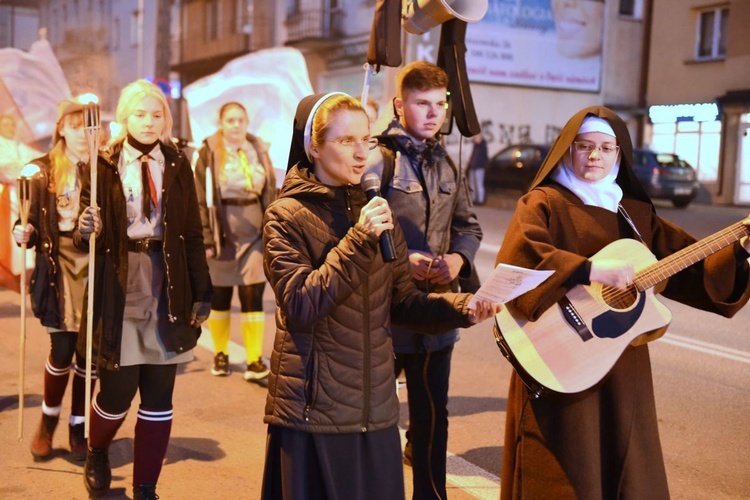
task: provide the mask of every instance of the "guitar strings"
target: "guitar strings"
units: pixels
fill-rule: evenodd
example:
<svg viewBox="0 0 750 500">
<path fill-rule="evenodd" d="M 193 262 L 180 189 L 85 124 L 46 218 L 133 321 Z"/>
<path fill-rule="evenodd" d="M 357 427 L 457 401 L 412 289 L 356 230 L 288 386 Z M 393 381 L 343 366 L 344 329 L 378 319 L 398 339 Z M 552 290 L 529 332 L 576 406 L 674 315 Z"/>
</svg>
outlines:
<svg viewBox="0 0 750 500">
<path fill-rule="evenodd" d="M 748 229 L 741 221 L 718 232 L 711 236 L 667 257 L 661 261 L 653 264 L 637 273 L 632 283 L 625 290 L 609 286 L 603 287 L 602 298 L 609 304 L 613 302 L 618 304 L 630 305 L 638 293 L 648 289 L 672 275 L 690 266 L 734 242 L 748 233 Z M 696 259 L 695 255 L 702 251 L 702 257 Z M 684 259 L 695 259 L 685 265 Z M 723 243 L 717 241 L 723 239 Z"/>
</svg>

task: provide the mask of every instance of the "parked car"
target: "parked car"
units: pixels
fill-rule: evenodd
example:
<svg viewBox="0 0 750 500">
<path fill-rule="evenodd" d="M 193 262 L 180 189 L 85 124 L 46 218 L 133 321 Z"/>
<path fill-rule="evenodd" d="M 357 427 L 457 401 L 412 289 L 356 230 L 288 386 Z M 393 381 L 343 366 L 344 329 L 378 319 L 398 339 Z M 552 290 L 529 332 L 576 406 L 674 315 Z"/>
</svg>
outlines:
<svg viewBox="0 0 750 500">
<path fill-rule="evenodd" d="M 550 148 L 550 145 L 532 144 L 522 144 L 509 146 L 493 156 L 485 172 L 485 186 L 486 190 L 510 189 L 526 192 L 531 184 Z"/>
<path fill-rule="evenodd" d="M 650 197 L 660 199 L 669 199 L 676 208 L 683 208 L 688 206 L 698 193 L 699 186 L 696 173 L 692 166 L 676 154 L 668 153 L 660 153 L 647 149 L 634 149 L 634 169 L 637 177 Z"/>
</svg>

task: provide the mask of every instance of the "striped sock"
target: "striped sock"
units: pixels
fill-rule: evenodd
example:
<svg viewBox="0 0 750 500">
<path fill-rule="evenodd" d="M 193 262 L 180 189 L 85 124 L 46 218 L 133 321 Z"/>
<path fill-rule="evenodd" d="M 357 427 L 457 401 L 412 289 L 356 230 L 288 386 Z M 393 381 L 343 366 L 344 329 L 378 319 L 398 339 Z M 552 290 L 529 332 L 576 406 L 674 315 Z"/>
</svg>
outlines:
<svg viewBox="0 0 750 500">
<path fill-rule="evenodd" d="M 133 476 L 133 486 L 144 484 L 156 484 L 160 474 L 170 438 L 173 412 L 172 408 L 157 410 L 146 409 L 142 405 L 138 411 L 138 416 L 135 428 Z"/>
<path fill-rule="evenodd" d="M 51 356 L 47 360 L 45 365 L 44 386 L 44 399 L 43 412 L 45 407 L 52 412 L 57 407 L 56 413 L 45 413 L 54 416 L 59 415 L 63 397 L 68 383 L 70 369 L 70 365 L 65 367 L 59 367 L 54 365 Z"/>
<path fill-rule="evenodd" d="M 76 362 L 73 366 L 74 375 L 72 385 L 72 399 L 71 418 L 70 422 L 72 426 L 83 422 L 86 402 L 85 399 L 85 369 Z M 97 374 L 96 367 L 92 366 L 91 381 L 91 395 L 93 396 L 97 378 Z"/>
<path fill-rule="evenodd" d="M 118 414 L 114 414 L 106 412 L 100 408 L 95 397 L 92 403 L 89 436 L 89 445 L 93 448 L 107 448 L 112 441 L 127 415 L 128 411 Z"/>
</svg>

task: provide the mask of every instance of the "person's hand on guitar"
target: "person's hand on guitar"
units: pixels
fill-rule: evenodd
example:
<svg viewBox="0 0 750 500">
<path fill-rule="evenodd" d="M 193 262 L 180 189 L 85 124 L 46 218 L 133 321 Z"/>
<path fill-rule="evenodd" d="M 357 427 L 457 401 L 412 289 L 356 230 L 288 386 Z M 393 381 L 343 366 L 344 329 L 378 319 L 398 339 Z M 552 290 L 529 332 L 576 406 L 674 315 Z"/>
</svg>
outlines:
<svg viewBox="0 0 750 500">
<path fill-rule="evenodd" d="M 616 259 L 602 259 L 592 261 L 589 279 L 593 282 L 598 282 L 603 284 L 621 289 L 627 289 L 634 279 L 635 273 L 633 265 L 627 261 Z"/>
<path fill-rule="evenodd" d="M 749 253 L 750 253 L 750 238 L 749 236 L 745 236 L 740 239 L 740 242 L 744 249 Z M 742 221 L 743 224 L 748 228 L 750 228 L 750 213 L 747 218 Z"/>
</svg>

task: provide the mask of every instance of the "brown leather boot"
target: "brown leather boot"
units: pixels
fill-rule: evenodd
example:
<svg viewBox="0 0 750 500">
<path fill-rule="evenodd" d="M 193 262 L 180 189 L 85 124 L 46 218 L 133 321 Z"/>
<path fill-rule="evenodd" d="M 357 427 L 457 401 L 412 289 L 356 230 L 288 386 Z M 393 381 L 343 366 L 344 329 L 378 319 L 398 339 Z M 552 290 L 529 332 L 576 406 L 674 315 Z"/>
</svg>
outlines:
<svg viewBox="0 0 750 500">
<path fill-rule="evenodd" d="M 35 461 L 40 461 L 48 459 L 52 451 L 52 441 L 53 435 L 59 420 L 59 416 L 50 416 L 43 413 L 40 423 L 32 439 L 30 449 Z"/>
</svg>

